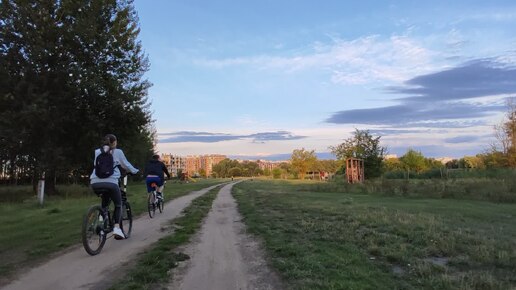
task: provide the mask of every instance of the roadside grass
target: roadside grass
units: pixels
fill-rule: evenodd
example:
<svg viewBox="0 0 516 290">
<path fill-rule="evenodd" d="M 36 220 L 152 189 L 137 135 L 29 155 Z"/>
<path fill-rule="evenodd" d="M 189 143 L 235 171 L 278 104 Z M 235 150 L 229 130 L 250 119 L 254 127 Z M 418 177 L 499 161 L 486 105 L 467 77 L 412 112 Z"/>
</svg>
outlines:
<svg viewBox="0 0 516 290">
<path fill-rule="evenodd" d="M 205 194 L 197 198 L 186 208 L 182 212 L 183 215 L 171 221 L 172 226 L 175 228 L 172 234 L 161 239 L 157 242 L 150 246 L 148 250 L 140 254 L 134 266 L 126 272 L 125 277 L 121 279 L 117 284 L 109 289 L 113 290 L 130 289 L 157 289 L 159 285 L 168 282 L 170 269 L 177 267 L 179 262 L 189 259 L 188 255 L 175 251 L 175 248 L 188 242 L 193 234 L 201 227 L 203 219 L 206 217 L 212 206 L 213 201 L 222 186 L 218 186 Z"/>
<path fill-rule="evenodd" d="M 263 238 L 271 263 L 282 275 L 292 289 L 516 289 L 516 204 L 500 204 L 481 201 L 446 199 L 392 197 L 372 195 L 306 191 L 306 182 L 272 181 L 241 182 L 232 188 L 249 231 Z"/>
<path fill-rule="evenodd" d="M 0 203 L 7 202 L 21 202 L 25 199 L 29 198 L 34 195 L 33 193 L 32 186 L 30 185 L 24 185 L 22 186 L 0 186 Z"/>
<path fill-rule="evenodd" d="M 81 244 L 81 227 L 82 217 L 90 205 L 100 203 L 100 199 L 87 187 L 73 186 L 63 188 L 63 192 L 70 192 L 60 197 L 48 197 L 43 206 L 39 206 L 35 197 L 31 197 L 23 202 L 10 202 L 0 203 L 0 278 L 0 285 L 10 278 L 19 269 L 37 264 L 53 253 L 57 252 L 73 245 Z M 225 181 L 222 179 L 205 179 L 195 183 L 181 184 L 168 182 L 165 191 L 165 197 L 167 202 L 174 198 L 184 195 L 192 191 L 198 190 Z M 133 212 L 136 217 L 147 210 L 147 197 L 145 184 L 140 183 L 133 183 L 128 186 L 128 196 Z M 73 192 L 82 192 L 77 195 Z"/>
<path fill-rule="evenodd" d="M 516 173 L 513 178 L 472 178 L 450 179 L 389 179 L 383 178 L 368 180 L 360 184 L 348 184 L 342 176 L 333 181 L 307 184 L 299 190 L 311 192 L 334 192 L 366 194 L 387 196 L 416 197 L 481 200 L 486 201 L 516 203 Z"/>
</svg>

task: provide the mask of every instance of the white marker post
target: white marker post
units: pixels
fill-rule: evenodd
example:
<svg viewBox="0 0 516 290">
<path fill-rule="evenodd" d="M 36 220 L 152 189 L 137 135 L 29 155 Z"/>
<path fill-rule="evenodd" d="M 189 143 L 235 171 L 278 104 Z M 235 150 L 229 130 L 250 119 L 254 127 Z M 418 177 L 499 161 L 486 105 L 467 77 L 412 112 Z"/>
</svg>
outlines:
<svg viewBox="0 0 516 290">
<path fill-rule="evenodd" d="M 43 173 L 42 177 L 38 182 L 37 194 L 39 203 L 42 206 L 44 202 L 44 197 L 45 179 L 45 174 Z"/>
</svg>

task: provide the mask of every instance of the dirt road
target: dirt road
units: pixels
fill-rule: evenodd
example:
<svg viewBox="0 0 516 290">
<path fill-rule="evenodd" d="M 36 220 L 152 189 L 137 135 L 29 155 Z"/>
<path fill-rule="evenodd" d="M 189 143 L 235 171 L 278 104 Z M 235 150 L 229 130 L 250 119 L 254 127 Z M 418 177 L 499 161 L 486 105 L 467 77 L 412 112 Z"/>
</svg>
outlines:
<svg viewBox="0 0 516 290">
<path fill-rule="evenodd" d="M 16 289 L 22 290 L 35 289 L 41 290 L 70 289 L 104 289 L 106 285 L 98 285 L 100 281 L 108 281 L 120 265 L 129 262 L 138 253 L 168 233 L 161 230 L 168 222 L 178 216 L 181 212 L 191 201 L 207 192 L 215 186 L 207 188 L 176 199 L 167 203 L 162 214 L 157 213 L 155 218 L 151 219 L 146 215 L 134 221 L 131 238 L 120 241 L 111 238 L 107 241 L 101 254 L 94 256 L 89 256 L 81 246 L 65 254 L 51 260 L 27 272 L 20 275 L 19 279 L 1 289 L 9 290 Z M 77 230 L 81 230 L 79 224 Z"/>
<path fill-rule="evenodd" d="M 264 255 L 256 241 L 250 236 L 245 233 L 245 227 L 241 221 L 241 217 L 237 210 L 236 203 L 230 192 L 233 184 L 228 184 L 221 189 L 204 224 L 191 245 L 185 247 L 182 251 L 191 256 L 191 260 L 186 262 L 173 272 L 173 281 L 168 289 L 201 290 L 263 289 L 282 289 L 279 278 L 268 268 L 264 259 Z"/>
</svg>

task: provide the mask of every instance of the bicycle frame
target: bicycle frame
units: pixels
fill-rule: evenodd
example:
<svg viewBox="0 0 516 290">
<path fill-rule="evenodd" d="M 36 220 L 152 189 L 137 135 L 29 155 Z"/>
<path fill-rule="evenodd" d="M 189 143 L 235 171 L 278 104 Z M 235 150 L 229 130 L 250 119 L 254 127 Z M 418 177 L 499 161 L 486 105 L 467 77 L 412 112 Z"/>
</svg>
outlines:
<svg viewBox="0 0 516 290">
<path fill-rule="evenodd" d="M 154 199 L 154 203 L 158 202 L 157 201 L 157 191 L 158 187 L 157 184 L 153 182 L 152 184 L 151 182 L 151 187 L 154 189 L 148 194 L 152 194 Z M 149 197 L 150 199 L 150 196 Z"/>
<path fill-rule="evenodd" d="M 102 208 L 102 216 L 105 220 L 107 217 L 108 224 L 107 222 L 107 227 L 104 228 L 104 234 L 107 234 L 113 231 L 114 223 L 113 223 L 111 211 L 109 211 L 109 207 L 107 208 Z"/>
<path fill-rule="evenodd" d="M 128 178 L 126 174 L 122 180 L 123 190 L 125 193 L 127 190 L 127 182 Z"/>
<path fill-rule="evenodd" d="M 162 213 L 164 208 L 164 202 L 163 197 L 159 198 L 158 197 L 158 189 L 159 189 L 158 185 L 154 182 L 153 181 L 150 185 L 153 189 L 152 191 L 148 193 L 148 209 L 149 217 L 152 218 L 154 217 L 156 209 L 158 209 L 160 213 Z"/>
</svg>

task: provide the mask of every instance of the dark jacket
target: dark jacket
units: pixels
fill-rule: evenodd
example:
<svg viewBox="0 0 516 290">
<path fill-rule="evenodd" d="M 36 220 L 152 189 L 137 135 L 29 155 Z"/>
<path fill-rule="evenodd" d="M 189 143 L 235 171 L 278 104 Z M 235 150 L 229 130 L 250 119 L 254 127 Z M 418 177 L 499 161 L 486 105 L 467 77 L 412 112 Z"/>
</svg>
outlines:
<svg viewBox="0 0 516 290">
<path fill-rule="evenodd" d="M 153 175 L 159 176 L 163 181 L 164 178 L 164 173 L 166 174 L 169 179 L 170 175 L 164 163 L 158 160 L 153 159 L 148 162 L 145 168 L 144 175 L 144 176 Z"/>
</svg>

